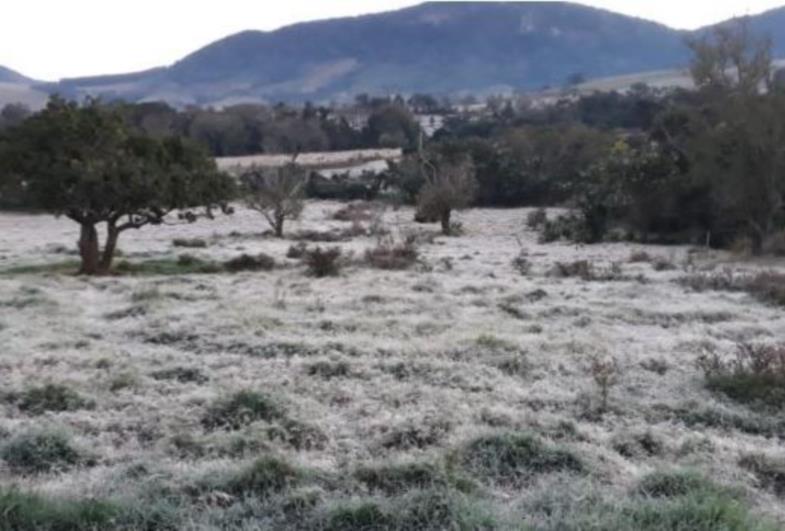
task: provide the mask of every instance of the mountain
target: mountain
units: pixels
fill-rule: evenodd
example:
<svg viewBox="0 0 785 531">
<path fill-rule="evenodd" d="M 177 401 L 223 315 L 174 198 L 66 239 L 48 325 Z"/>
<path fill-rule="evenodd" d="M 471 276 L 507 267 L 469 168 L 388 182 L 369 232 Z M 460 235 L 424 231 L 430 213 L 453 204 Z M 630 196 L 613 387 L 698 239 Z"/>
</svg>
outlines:
<svg viewBox="0 0 785 531">
<path fill-rule="evenodd" d="M 692 33 L 675 30 L 652 22 L 586 6 L 564 2 L 431 2 L 401 10 L 369 15 L 296 24 L 272 32 L 248 31 L 236 34 L 206 46 L 170 66 L 130 74 L 65 80 L 39 88 L 79 99 L 88 94 L 139 101 L 163 100 L 176 105 L 223 105 L 242 102 L 321 101 L 349 99 L 360 92 L 373 94 L 426 92 L 439 94 L 484 93 L 562 85 L 569 76 L 578 73 L 592 79 L 683 67 L 690 57 L 683 40 Z M 777 9 L 751 19 L 753 29 L 772 33 L 778 54 L 785 55 L 785 9 Z"/>
<path fill-rule="evenodd" d="M 1 65 L 0 66 L 0 83 L 9 83 L 30 84 L 34 81 L 26 77 L 21 74 Z"/>
</svg>

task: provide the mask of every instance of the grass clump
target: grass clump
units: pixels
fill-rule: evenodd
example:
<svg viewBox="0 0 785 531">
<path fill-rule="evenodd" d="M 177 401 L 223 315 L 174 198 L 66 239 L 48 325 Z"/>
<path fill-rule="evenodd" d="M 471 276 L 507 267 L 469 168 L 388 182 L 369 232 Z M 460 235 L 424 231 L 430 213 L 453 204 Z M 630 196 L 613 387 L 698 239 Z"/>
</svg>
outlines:
<svg viewBox="0 0 785 531">
<path fill-rule="evenodd" d="M 224 262 L 225 269 L 230 272 L 253 271 L 269 271 L 275 268 L 275 260 L 271 256 L 261 253 L 255 256 L 244 254 L 241 255 Z"/>
<path fill-rule="evenodd" d="M 541 474 L 563 471 L 580 472 L 584 471 L 584 465 L 574 454 L 566 450 L 547 446 L 527 433 L 505 433 L 482 437 L 470 442 L 461 452 L 459 458 L 463 467 L 471 474 L 495 482 L 505 484 L 515 484 L 534 476 Z"/>
<path fill-rule="evenodd" d="M 324 249 L 318 246 L 313 249 L 306 250 L 303 258 L 309 274 L 314 277 L 321 278 L 339 275 L 341 268 L 341 259 L 342 252 L 339 247 Z"/>
<path fill-rule="evenodd" d="M 89 407 L 91 406 L 90 402 L 84 398 L 75 391 L 64 385 L 56 384 L 47 384 L 43 386 L 30 388 L 20 394 L 17 398 L 18 400 L 17 405 L 20 410 L 32 415 L 39 415 L 49 411 L 56 412 L 73 411 Z"/>
<path fill-rule="evenodd" d="M 283 460 L 273 457 L 264 457 L 255 461 L 249 466 L 227 481 L 225 488 L 227 492 L 239 496 L 259 496 L 263 497 L 284 491 L 298 484 L 303 476 L 302 471 Z"/>
<path fill-rule="evenodd" d="M 308 365 L 307 364 L 306 371 L 309 376 L 317 376 L 323 379 L 328 380 L 336 378 L 349 376 L 351 372 L 349 363 L 342 361 L 331 362 L 333 361 L 321 360 Z"/>
<path fill-rule="evenodd" d="M 431 463 L 414 462 L 410 463 L 384 465 L 372 467 L 360 467 L 355 471 L 354 476 L 357 480 L 373 491 L 377 491 L 390 495 L 408 491 L 415 488 L 422 489 L 439 486 L 447 486 L 448 482 L 447 476 L 441 468 Z"/>
<path fill-rule="evenodd" d="M 662 440 L 654 435 L 651 431 L 646 431 L 641 433 L 632 433 L 620 435 L 614 438 L 612 442 L 612 448 L 625 458 L 643 458 L 663 455 L 665 446 Z"/>
<path fill-rule="evenodd" d="M 72 500 L 48 498 L 37 494 L 23 492 L 13 489 L 0 489 L 0 529 L 18 531 L 89 531 L 116 528 L 115 520 L 120 512 L 117 506 L 111 503 L 99 500 Z"/>
<path fill-rule="evenodd" d="M 202 425 L 207 429 L 225 428 L 230 429 L 238 429 L 246 425 L 259 420 L 263 420 L 268 422 L 283 418 L 284 414 L 279 405 L 271 398 L 265 394 L 250 390 L 241 390 L 220 401 L 211 406 L 202 419 Z"/>
<path fill-rule="evenodd" d="M 785 273 L 773 271 L 765 271 L 754 274 L 744 273 L 737 273 L 729 268 L 717 273 L 703 273 L 691 275 L 677 280 L 680 284 L 695 291 L 701 292 L 710 290 L 719 291 L 745 292 L 763 302 L 779 306 L 785 306 Z"/>
<path fill-rule="evenodd" d="M 12 471 L 23 474 L 32 474 L 46 472 L 57 469 L 64 469 L 78 464 L 82 457 L 79 451 L 74 448 L 65 434 L 59 432 L 41 431 L 36 431 L 19 435 L 8 442 L 0 449 L 0 456 Z"/>
<path fill-rule="evenodd" d="M 707 389 L 721 393 L 735 401 L 751 405 L 759 405 L 779 410 L 785 409 L 785 345 L 759 345 L 746 343 L 738 345 L 735 358 L 726 361 L 714 353 L 702 356 L 698 360 L 697 364 L 704 372 Z"/>
<path fill-rule="evenodd" d="M 182 383 L 196 383 L 201 384 L 206 382 L 210 379 L 197 368 L 179 367 L 180 366 L 156 371 L 150 374 L 151 377 L 156 380 L 173 380 Z"/>
<path fill-rule="evenodd" d="M 368 500 L 340 505 L 330 510 L 326 517 L 323 527 L 324 531 L 378 531 L 395 529 L 393 515 L 383 508 L 379 502 Z"/>
<path fill-rule="evenodd" d="M 761 454 L 745 454 L 739 461 L 739 465 L 753 474 L 763 488 L 771 491 L 781 497 L 785 496 L 785 459 L 780 458 L 778 459 Z"/>
<path fill-rule="evenodd" d="M 642 479 L 638 486 L 638 492 L 645 496 L 653 498 L 670 498 L 689 495 L 693 492 L 718 490 L 718 489 L 703 477 L 696 473 L 687 471 L 664 472 L 660 471 L 649 474 Z"/>
</svg>

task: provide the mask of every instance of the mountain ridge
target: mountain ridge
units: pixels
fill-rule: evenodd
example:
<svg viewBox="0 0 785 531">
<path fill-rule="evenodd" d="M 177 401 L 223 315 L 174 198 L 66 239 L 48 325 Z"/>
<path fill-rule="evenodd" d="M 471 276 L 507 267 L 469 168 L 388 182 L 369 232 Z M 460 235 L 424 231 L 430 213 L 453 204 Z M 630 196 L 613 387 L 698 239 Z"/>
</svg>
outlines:
<svg viewBox="0 0 785 531">
<path fill-rule="evenodd" d="M 655 22 L 570 2 L 428 2 L 394 11 L 297 23 L 271 31 L 248 30 L 227 36 L 197 50 L 168 66 L 125 74 L 65 79 L 55 83 L 36 85 L 39 89 L 77 98 L 92 95 L 136 101 L 163 100 L 175 105 L 222 105 L 245 102 L 289 102 L 347 100 L 359 93 L 373 94 L 426 92 L 438 94 L 486 93 L 534 89 L 563 84 L 570 75 L 579 73 L 591 79 L 681 67 L 688 62 L 689 52 L 684 43 L 685 37 L 704 33 L 709 27 L 693 31 L 676 30 Z M 772 33 L 776 55 L 785 55 L 785 6 L 749 18 L 753 31 Z"/>
</svg>

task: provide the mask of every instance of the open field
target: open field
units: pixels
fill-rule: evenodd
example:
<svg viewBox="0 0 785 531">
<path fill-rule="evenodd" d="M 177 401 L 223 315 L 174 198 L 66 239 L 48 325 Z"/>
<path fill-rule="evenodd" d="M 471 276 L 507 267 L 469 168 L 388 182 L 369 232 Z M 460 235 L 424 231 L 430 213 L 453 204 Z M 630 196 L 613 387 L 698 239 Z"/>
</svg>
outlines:
<svg viewBox="0 0 785 531">
<path fill-rule="evenodd" d="M 151 227 L 122 235 L 122 260 L 142 264 L 190 254 L 207 262 L 263 252 L 277 260 L 273 271 L 201 274 L 148 270 L 131 275 L 84 279 L 69 274 L 71 257 L 78 226 L 47 216 L 0 213 L 0 483 L 31 504 L 100 503 L 72 509 L 98 528 L 161 529 L 778 529 L 785 526 L 785 413 L 741 404 L 708 390 L 695 360 L 708 352 L 730 357 L 741 343 L 777 343 L 785 334 L 785 312 L 741 292 L 689 290 L 676 280 L 697 272 L 779 268 L 777 263 L 734 262 L 722 254 L 623 243 L 582 246 L 563 243 L 541 244 L 524 223 L 529 210 L 471 210 L 457 215 L 466 232 L 460 237 L 421 236 L 418 263 L 404 272 L 373 269 L 361 261 L 365 250 L 377 244 L 373 235 L 311 245 L 340 246 L 351 260 L 337 277 L 312 278 L 298 260 L 285 257 L 294 240 L 274 240 L 259 214 L 240 209 L 235 215 L 189 225 Z M 286 231 L 348 229 L 350 223 L 331 219 L 340 203 L 309 203 L 302 220 L 288 224 Z M 385 210 L 383 225 L 394 233 L 431 233 L 436 227 L 413 224 L 411 209 Z M 576 277 L 551 274 L 557 263 L 591 262 L 592 273 Z M 19 512 L 0 491 L 0 524 Z M 173 247 L 173 240 L 201 241 L 199 248 Z M 603 366 L 608 376 L 607 404 L 602 405 Z M 631 254 L 645 250 L 649 259 L 631 262 Z M 712 515 L 692 522 L 688 515 Z"/>
</svg>

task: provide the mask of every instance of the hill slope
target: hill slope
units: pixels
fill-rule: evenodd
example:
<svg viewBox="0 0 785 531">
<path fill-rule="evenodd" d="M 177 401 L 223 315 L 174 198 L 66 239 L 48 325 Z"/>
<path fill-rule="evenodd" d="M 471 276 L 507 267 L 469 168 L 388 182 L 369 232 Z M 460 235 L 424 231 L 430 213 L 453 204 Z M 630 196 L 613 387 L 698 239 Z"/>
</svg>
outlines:
<svg viewBox="0 0 785 531">
<path fill-rule="evenodd" d="M 394 12 L 297 24 L 272 32 L 251 31 L 233 35 L 195 52 L 170 67 L 139 74 L 63 81 L 59 88 L 67 93 L 96 92 L 136 99 L 166 99 L 179 103 L 207 103 L 249 100 L 319 100 L 346 97 L 362 92 L 447 92 L 495 90 L 506 87 L 531 88 L 562 83 L 567 76 L 578 71 L 593 78 L 675 66 L 686 60 L 682 33 L 654 23 L 580 5 L 557 2 L 496 3 L 426 3 Z"/>
<path fill-rule="evenodd" d="M 561 85 L 570 74 L 579 73 L 594 79 L 684 67 L 690 55 L 683 41 L 690 34 L 644 20 L 567 2 L 529 2 L 507 3 L 471 2 L 432 2 L 393 12 L 296 24 L 272 32 L 248 31 L 227 37 L 201 49 L 170 66 L 133 74 L 64 80 L 41 88 L 79 98 L 88 94 L 136 100 L 164 100 L 176 105 L 216 105 L 252 101 L 324 101 L 350 98 L 359 93 L 400 93 L 425 92 L 441 94 L 499 92 L 508 89 L 529 89 Z M 751 26 L 755 31 L 772 35 L 777 56 L 785 56 L 785 7 L 751 18 Z"/>
</svg>

